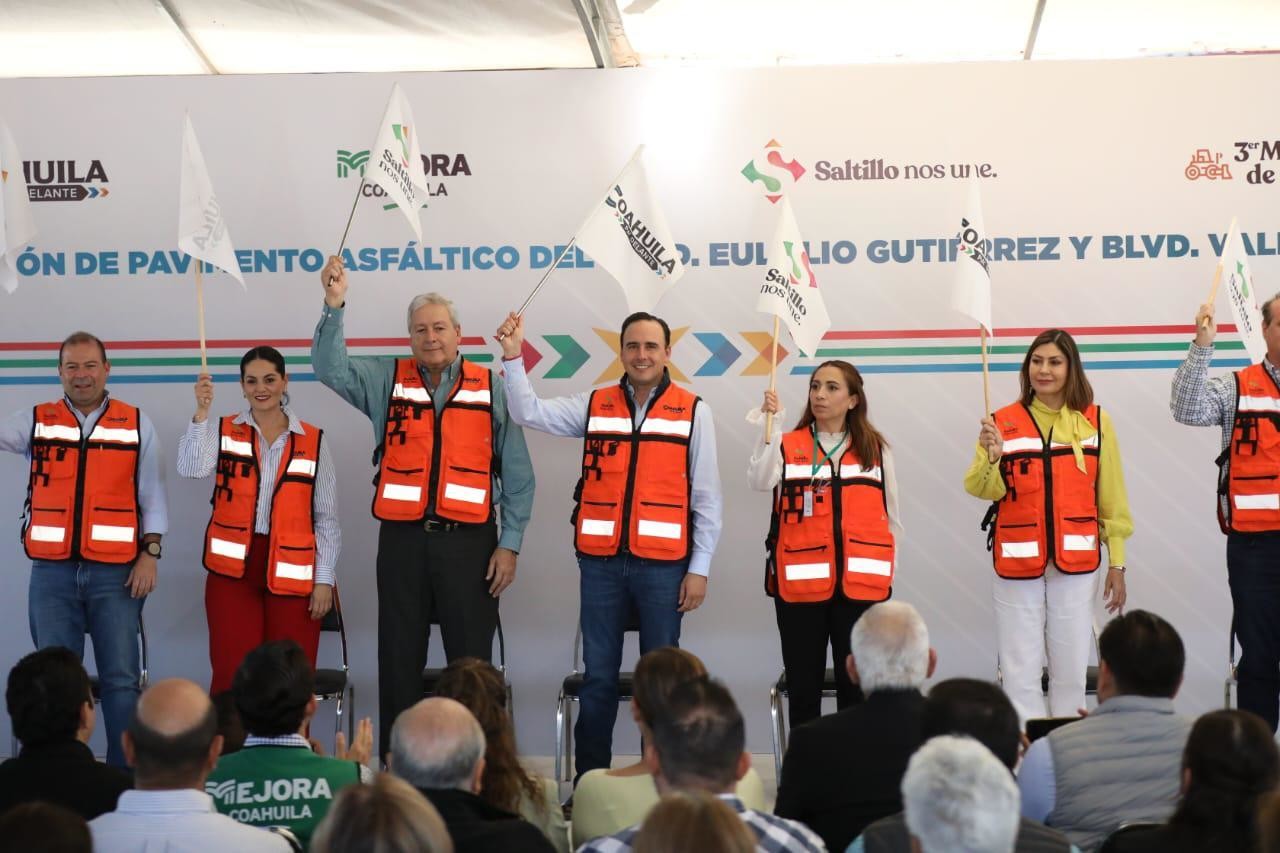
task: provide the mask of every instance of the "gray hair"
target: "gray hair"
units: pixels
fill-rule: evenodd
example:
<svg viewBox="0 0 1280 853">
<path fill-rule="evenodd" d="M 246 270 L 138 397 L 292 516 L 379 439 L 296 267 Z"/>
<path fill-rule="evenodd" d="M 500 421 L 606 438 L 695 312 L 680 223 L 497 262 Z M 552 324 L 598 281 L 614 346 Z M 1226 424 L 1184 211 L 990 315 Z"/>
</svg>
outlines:
<svg viewBox="0 0 1280 853">
<path fill-rule="evenodd" d="M 413 333 L 413 315 L 421 308 L 426 305 L 444 305 L 448 310 L 451 322 L 455 328 L 460 326 L 459 316 L 452 300 L 436 292 L 429 292 L 417 295 L 411 301 L 407 310 L 407 327 L 409 334 Z"/>
<path fill-rule="evenodd" d="M 398 716 L 391 730 L 391 768 L 396 775 L 418 788 L 470 790 L 475 771 L 485 752 L 486 742 L 482 728 L 468 709 L 454 700 L 441 697 L 432 697 L 419 702 Z"/>
<path fill-rule="evenodd" d="M 927 677 L 929 656 L 929 635 L 923 620 L 914 607 L 906 603 L 889 601 L 873 605 L 857 620 L 851 632 L 851 649 L 862 690 L 868 694 L 880 689 L 905 689 L 921 687 Z"/>
<path fill-rule="evenodd" d="M 928 740 L 911 758 L 901 784 L 907 829 L 918 840 L 924 853 L 1011 853 L 1014 849 L 1020 818 L 1020 791 L 1009 770 L 988 749 L 972 738 L 946 735 Z"/>
</svg>

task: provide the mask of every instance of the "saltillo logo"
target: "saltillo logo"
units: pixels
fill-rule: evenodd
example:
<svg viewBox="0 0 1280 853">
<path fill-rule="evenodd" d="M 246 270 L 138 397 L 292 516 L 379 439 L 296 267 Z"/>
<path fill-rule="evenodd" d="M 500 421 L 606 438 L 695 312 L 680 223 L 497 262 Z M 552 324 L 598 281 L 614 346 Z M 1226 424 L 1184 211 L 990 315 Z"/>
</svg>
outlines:
<svg viewBox="0 0 1280 853">
<path fill-rule="evenodd" d="M 422 153 L 421 159 L 424 176 L 438 180 L 428 182 L 427 196 L 433 198 L 447 197 L 449 193 L 445 182 L 440 178 L 468 177 L 473 174 L 465 153 L 446 154 L 442 153 Z M 369 150 L 356 150 L 336 149 L 336 178 L 347 179 L 353 172 L 364 178 L 371 154 Z M 401 164 L 408 169 L 408 127 L 394 124 L 393 130 L 405 154 Z M 386 193 L 381 187 L 371 182 L 364 182 L 360 194 L 367 198 L 386 199 Z M 398 206 L 393 203 L 384 203 L 384 209 L 390 210 Z"/>
<path fill-rule="evenodd" d="M 620 227 L 628 239 L 634 253 L 652 270 L 662 279 L 673 273 L 675 262 L 670 251 L 638 216 L 630 210 L 620 185 L 615 185 L 611 193 L 605 200 L 605 204 L 612 209 Z"/>
<path fill-rule="evenodd" d="M 34 202 L 59 201 L 76 201 L 109 196 L 109 191 L 107 187 L 108 178 L 101 160 L 94 159 L 86 166 L 74 160 L 45 160 L 23 161 L 23 173 L 28 186 L 29 199 Z"/>
<path fill-rule="evenodd" d="M 776 204 L 782 197 L 790 186 L 799 181 L 807 170 L 794 158 L 787 160 L 783 153 L 781 143 L 772 138 L 765 146 L 763 156 L 758 156 L 750 161 L 742 168 L 741 173 L 750 183 L 757 184 L 771 203 Z"/>
</svg>

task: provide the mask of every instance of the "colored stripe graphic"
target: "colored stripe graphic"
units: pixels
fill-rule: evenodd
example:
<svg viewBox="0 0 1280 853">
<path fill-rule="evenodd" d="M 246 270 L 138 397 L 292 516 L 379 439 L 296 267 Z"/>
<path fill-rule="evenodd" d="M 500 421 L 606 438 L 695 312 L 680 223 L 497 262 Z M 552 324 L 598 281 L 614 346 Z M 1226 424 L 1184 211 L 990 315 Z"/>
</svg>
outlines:
<svg viewBox="0 0 1280 853">
<path fill-rule="evenodd" d="M 724 374 L 733 363 L 741 357 L 741 351 L 734 347 L 724 335 L 718 332 L 694 332 L 695 336 L 707 349 L 711 353 L 711 357 L 700 367 L 695 372 L 694 376 L 719 376 Z"/>
</svg>

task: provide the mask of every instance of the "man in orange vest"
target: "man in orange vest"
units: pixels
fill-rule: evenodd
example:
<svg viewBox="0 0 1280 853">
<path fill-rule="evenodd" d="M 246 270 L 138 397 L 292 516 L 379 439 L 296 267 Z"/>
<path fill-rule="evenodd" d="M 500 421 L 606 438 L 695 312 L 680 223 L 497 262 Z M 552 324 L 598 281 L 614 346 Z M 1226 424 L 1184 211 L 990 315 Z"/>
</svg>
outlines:
<svg viewBox="0 0 1280 853">
<path fill-rule="evenodd" d="M 375 434 L 374 464 L 378 467 L 372 513 L 381 521 L 377 559 L 380 756 L 387 753 L 392 725 L 398 714 L 421 699 L 431 621 L 438 621 L 447 660 L 467 656 L 490 660 L 498 616 L 498 596 L 514 581 L 517 556 L 533 505 L 534 474 L 522 431 L 508 416 L 502 385 L 494 381 L 491 370 L 459 355 L 460 323 L 452 302 L 435 292 L 416 296 L 407 309 L 411 357 L 348 357 L 343 327 L 347 281 L 342 259 L 334 256 L 321 272 L 326 305 L 312 340 L 312 362 L 318 379 L 370 418 Z"/>
<path fill-rule="evenodd" d="M 129 722 L 140 691 L 139 621 L 145 597 L 155 586 L 161 539 L 168 526 L 160 443 L 150 420 L 136 408 L 110 396 L 105 386 L 111 369 L 101 340 L 87 332 L 75 332 L 61 344 L 58 370 L 65 397 L 15 413 L 0 423 L 0 450 L 23 455 L 31 462 L 22 538 L 26 554 L 33 560 L 29 591 L 29 611 L 32 636 L 37 648 L 63 646 L 82 656 L 86 632 L 92 638 L 108 744 L 107 763 L 126 766 L 120 737 Z"/>
<path fill-rule="evenodd" d="M 1189 426 L 1219 426 L 1222 434 L 1218 484 L 1220 525 L 1227 537 L 1226 558 L 1230 591 L 1234 610 L 1234 627 L 1242 652 L 1237 670 L 1239 707 L 1259 714 L 1275 731 L 1280 713 L 1280 625 L 1280 300 L 1279 293 L 1262 304 L 1263 334 L 1268 351 L 1264 360 L 1230 375 L 1207 380 L 1208 368 L 1213 356 L 1216 331 L 1212 304 L 1201 305 L 1196 317 L 1196 334 L 1185 359 L 1173 377 L 1170 407 L 1176 421 Z"/>
<path fill-rule="evenodd" d="M 534 394 L 521 358 L 523 319 L 512 313 L 498 330 L 504 354 L 504 379 L 513 421 L 551 434 L 585 439 L 581 474 L 575 494 L 574 528 L 580 575 L 580 611 L 585 679 L 579 695 L 580 713 L 575 729 L 576 778 L 591 769 L 610 766 L 612 734 L 618 707 L 617 690 L 624 632 L 633 615 L 638 619 L 641 655 L 658 647 L 678 645 L 682 614 L 698 608 L 705 596 L 711 560 L 721 529 L 722 499 L 716 457 L 714 426 L 709 406 L 691 392 L 672 383 L 666 366 L 670 357 L 670 332 L 665 320 L 640 311 L 622 322 L 619 357 L 626 374 L 620 383 L 588 392 L 543 401 Z"/>
</svg>

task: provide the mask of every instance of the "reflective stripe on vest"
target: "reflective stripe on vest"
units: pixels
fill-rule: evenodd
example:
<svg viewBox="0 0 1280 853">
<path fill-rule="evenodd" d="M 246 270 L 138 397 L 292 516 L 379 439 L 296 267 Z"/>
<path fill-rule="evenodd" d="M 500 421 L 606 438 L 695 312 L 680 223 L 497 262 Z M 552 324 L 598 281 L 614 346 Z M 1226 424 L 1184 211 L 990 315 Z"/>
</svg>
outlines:
<svg viewBox="0 0 1280 853">
<path fill-rule="evenodd" d="M 316 546 L 313 518 L 316 472 L 323 431 L 303 421 L 301 434 L 289 431 L 274 482 L 271 486 L 266 579 L 268 591 L 281 595 L 305 596 L 312 592 Z M 210 572 L 234 578 L 243 577 L 254 534 L 262 484 L 257 432 L 250 423 L 237 423 L 232 415 L 219 420 L 219 448 L 212 502 L 213 510 L 205 535 L 204 565 Z"/>
<path fill-rule="evenodd" d="M 814 473 L 814 434 L 807 428 L 783 434 L 780 445 L 783 462 L 782 478 L 774 492 L 772 530 L 777 530 L 771 557 L 775 574 L 766 577 L 766 589 L 789 603 L 828 601 L 836 592 L 836 566 L 840 566 L 840 590 L 850 600 L 881 601 L 890 596 L 895 564 L 895 544 L 887 514 L 882 467 L 862 465 L 851 446 L 844 451 L 837 466 L 828 460 Z"/>
<path fill-rule="evenodd" d="M 581 555 L 612 556 L 624 551 L 643 558 L 672 561 L 688 558 L 691 539 L 689 451 L 694 413 L 700 398 L 664 377 L 640 425 L 634 426 L 632 401 L 622 383 L 594 391 L 589 402 L 581 475 L 576 493 L 577 505 L 574 515 L 576 549 Z"/>
<path fill-rule="evenodd" d="M 492 514 L 493 429 L 492 422 L 492 372 L 462 358 L 458 378 L 439 415 L 414 358 L 397 360 L 395 379 L 388 403 L 387 419 L 372 509 L 374 517 L 387 521 L 420 521 L 428 517 L 473 524 L 487 522 Z"/>
<path fill-rule="evenodd" d="M 1226 483 L 1228 519 L 1224 527 L 1237 532 L 1258 532 L 1280 530 L 1280 389 L 1263 364 L 1259 363 L 1242 369 L 1235 375 L 1237 392 L 1236 414 L 1228 450 Z"/>
<path fill-rule="evenodd" d="M 137 559 L 140 517 L 137 493 L 137 470 L 140 451 L 139 410 L 127 404 L 111 398 L 87 438 L 83 438 L 79 420 L 64 400 L 34 406 L 28 498 L 29 516 L 24 526 L 23 539 L 26 553 L 33 559 L 54 561 L 76 559 L 127 565 Z"/>
<path fill-rule="evenodd" d="M 997 575 L 1008 578 L 1033 578 L 1042 576 L 1051 557 L 1058 568 L 1067 573 L 1087 573 L 1097 570 L 1101 559 L 1097 501 L 1097 476 L 1101 432 L 1080 441 L 1087 471 L 1078 470 L 1071 444 L 1050 439 L 1047 446 L 1028 408 L 1019 403 L 998 410 L 994 417 L 1003 437 L 1000 466 L 1007 492 L 997 505 L 992 557 Z M 1100 427 L 1100 409 L 1093 405 L 1083 414 L 1096 431 Z"/>
</svg>

